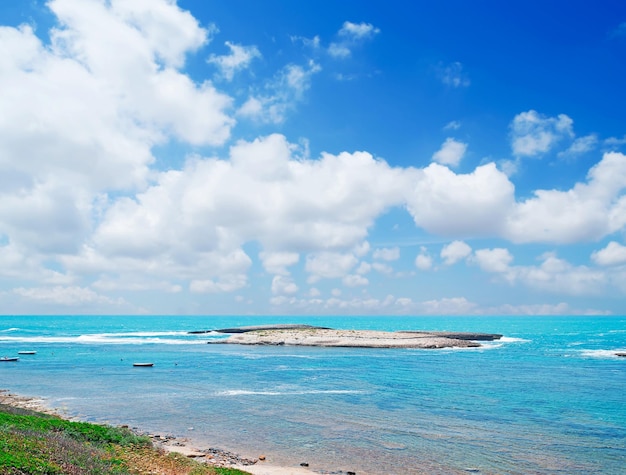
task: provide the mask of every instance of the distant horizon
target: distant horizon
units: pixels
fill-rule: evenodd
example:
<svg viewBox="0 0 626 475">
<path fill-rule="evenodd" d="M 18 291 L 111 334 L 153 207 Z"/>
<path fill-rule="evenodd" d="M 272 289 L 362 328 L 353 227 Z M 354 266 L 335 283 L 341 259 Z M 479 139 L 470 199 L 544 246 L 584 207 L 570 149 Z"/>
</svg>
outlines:
<svg viewBox="0 0 626 475">
<path fill-rule="evenodd" d="M 129 2 L 114 0 L 6 0 L 0 6 L 0 110 L 0 307 L 9 314 L 222 315 L 618 315 L 626 312 L 626 123 L 619 104 L 626 104 L 626 2 L 611 0 L 597 3 L 469 1 L 423 2 L 319 2 L 160 0 Z"/>
</svg>

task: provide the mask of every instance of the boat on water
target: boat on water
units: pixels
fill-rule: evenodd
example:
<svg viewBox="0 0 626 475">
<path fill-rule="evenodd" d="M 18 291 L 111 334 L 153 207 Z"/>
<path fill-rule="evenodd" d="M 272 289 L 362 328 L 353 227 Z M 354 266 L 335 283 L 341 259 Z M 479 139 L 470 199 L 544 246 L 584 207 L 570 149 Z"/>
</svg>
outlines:
<svg viewBox="0 0 626 475">
<path fill-rule="evenodd" d="M 17 357 L 0 357 L 0 362 L 12 362 L 19 361 L 19 358 Z"/>
<path fill-rule="evenodd" d="M 21 355 L 35 355 L 36 353 L 36 351 L 32 350 L 21 350 L 23 351 L 18 351 L 18 354 Z"/>
<path fill-rule="evenodd" d="M 144 362 L 141 362 L 137 363 L 133 363 L 133 366 L 136 367 L 151 367 L 155 364 L 153 363 Z"/>
</svg>

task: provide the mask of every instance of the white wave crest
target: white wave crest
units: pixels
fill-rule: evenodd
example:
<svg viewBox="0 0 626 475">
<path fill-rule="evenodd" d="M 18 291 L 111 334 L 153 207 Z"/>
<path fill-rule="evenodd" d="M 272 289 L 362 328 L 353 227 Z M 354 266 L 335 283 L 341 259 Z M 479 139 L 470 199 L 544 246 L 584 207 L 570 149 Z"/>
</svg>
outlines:
<svg viewBox="0 0 626 475">
<path fill-rule="evenodd" d="M 5 333 L 18 331 L 21 329 L 19 328 L 11 327 L 13 328 L 3 329 L 5 330 L 0 330 L 0 333 Z"/>
<path fill-rule="evenodd" d="M 498 340 L 497 341 L 508 343 L 515 342 L 531 342 L 532 340 L 522 338 L 510 337 L 503 336 Z"/>
<path fill-rule="evenodd" d="M 579 353 L 584 357 L 593 358 L 608 359 L 606 358 L 612 359 L 623 358 L 616 355 L 616 353 L 626 353 L 626 349 L 614 349 L 610 350 L 606 349 L 600 349 L 596 350 L 579 350 Z"/>
<path fill-rule="evenodd" d="M 77 336 L 38 336 L 18 337 L 0 336 L 0 342 L 41 343 L 60 343 L 91 344 L 131 344 L 135 345 L 148 344 L 183 345 L 190 345 L 205 344 L 206 340 L 196 339 L 179 339 L 151 337 L 131 337 L 105 336 L 108 334 L 88 334 Z"/>
</svg>

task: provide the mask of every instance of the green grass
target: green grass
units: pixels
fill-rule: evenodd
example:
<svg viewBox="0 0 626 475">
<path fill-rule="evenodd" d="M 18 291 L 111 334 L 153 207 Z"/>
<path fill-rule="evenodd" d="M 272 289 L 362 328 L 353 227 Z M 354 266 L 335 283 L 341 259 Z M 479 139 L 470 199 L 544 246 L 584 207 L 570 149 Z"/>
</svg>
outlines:
<svg viewBox="0 0 626 475">
<path fill-rule="evenodd" d="M 241 475 L 247 473 L 237 470 L 212 467 L 190 460 L 177 454 L 166 454 L 154 448 L 149 437 L 138 436 L 128 429 L 80 422 L 72 422 L 60 418 L 0 404 L 0 475 L 93 475 L 156 474 L 181 475 Z"/>
</svg>

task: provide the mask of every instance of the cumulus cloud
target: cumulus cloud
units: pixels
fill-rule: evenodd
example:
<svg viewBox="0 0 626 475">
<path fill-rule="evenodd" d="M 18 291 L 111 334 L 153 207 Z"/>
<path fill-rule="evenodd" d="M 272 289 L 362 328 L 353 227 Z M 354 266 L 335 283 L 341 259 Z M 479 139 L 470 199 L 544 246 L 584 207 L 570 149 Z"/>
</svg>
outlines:
<svg viewBox="0 0 626 475">
<path fill-rule="evenodd" d="M 295 264 L 299 261 L 300 255 L 294 252 L 266 252 L 264 251 L 259 254 L 263 265 L 268 273 L 286 276 L 290 274 L 287 268 Z"/>
<path fill-rule="evenodd" d="M 399 259 L 400 255 L 400 250 L 397 246 L 392 248 L 379 248 L 374 251 L 372 256 L 374 259 L 378 259 L 388 261 L 393 261 Z"/>
<path fill-rule="evenodd" d="M 626 197 L 623 193 L 626 188 L 626 156 L 620 153 L 612 152 L 604 154 L 601 161 L 590 169 L 586 183 L 578 183 L 568 191 L 550 190 L 537 190 L 532 197 L 516 204 L 511 208 L 506 218 L 506 226 L 504 236 L 515 242 L 546 242 L 569 243 L 596 240 L 623 228 L 626 223 Z"/>
<path fill-rule="evenodd" d="M 254 58 L 261 58 L 261 54 L 256 46 L 246 46 L 238 45 L 228 41 L 224 43 L 230 50 L 230 54 L 220 56 L 212 54 L 207 60 L 210 64 L 214 64 L 219 70 L 221 77 L 228 81 L 232 80 L 236 72 L 247 68 Z"/>
<path fill-rule="evenodd" d="M 417 256 L 415 260 L 415 266 L 420 270 L 426 271 L 432 268 L 433 262 L 432 256 L 429 255 L 425 247 L 421 247 L 420 252 Z"/>
<path fill-rule="evenodd" d="M 471 253 L 472 250 L 470 246 L 465 243 L 466 242 L 456 240 L 443 247 L 441 251 L 440 256 L 443 260 L 445 265 L 452 265 L 463 259 L 467 258 Z"/>
<path fill-rule="evenodd" d="M 573 120 L 565 114 L 560 114 L 556 117 L 548 117 L 538 113 L 534 109 L 518 114 L 513 120 L 510 126 L 511 136 L 511 143 L 513 154 L 517 156 L 537 156 L 549 152 L 557 143 L 566 138 L 573 138 Z"/>
<path fill-rule="evenodd" d="M 497 248 L 493 249 L 483 249 L 475 251 L 474 259 L 479 266 L 484 270 L 488 272 L 504 273 L 509 270 L 509 264 L 513 261 L 513 257 L 507 249 L 501 248 Z"/>
<path fill-rule="evenodd" d="M 460 237 L 498 235 L 502 232 L 502 226 L 514 202 L 514 187 L 505 174 L 499 171 L 493 163 L 477 167 L 471 174 L 456 174 L 447 167 L 434 163 L 424 169 L 415 171 L 415 179 L 407 195 L 407 208 L 417 225 L 432 233 L 444 236 Z"/>
<path fill-rule="evenodd" d="M 271 289 L 273 294 L 278 295 L 294 295 L 299 291 L 298 287 L 295 283 L 292 278 L 285 276 L 280 275 L 276 275 L 273 279 Z"/>
<path fill-rule="evenodd" d="M 454 167 L 458 166 L 467 149 L 467 144 L 456 140 L 452 138 L 447 138 L 438 151 L 432 156 L 432 160 L 438 163 Z"/>
<path fill-rule="evenodd" d="M 604 266 L 612 266 L 626 264 L 626 246 L 620 244 L 611 240 L 605 248 L 592 253 L 591 258 L 596 264 Z"/>
<path fill-rule="evenodd" d="M 604 272 L 584 266 L 575 266 L 551 253 L 544 254 L 541 258 L 541 264 L 537 266 L 512 266 L 513 257 L 507 249 L 497 248 L 493 249 L 483 249 L 475 251 L 473 259 L 484 271 L 500 275 L 506 281 L 511 284 L 520 283 L 531 288 L 546 292 L 579 296 L 584 295 L 596 295 L 605 290 L 610 281 L 609 276 Z"/>
</svg>

